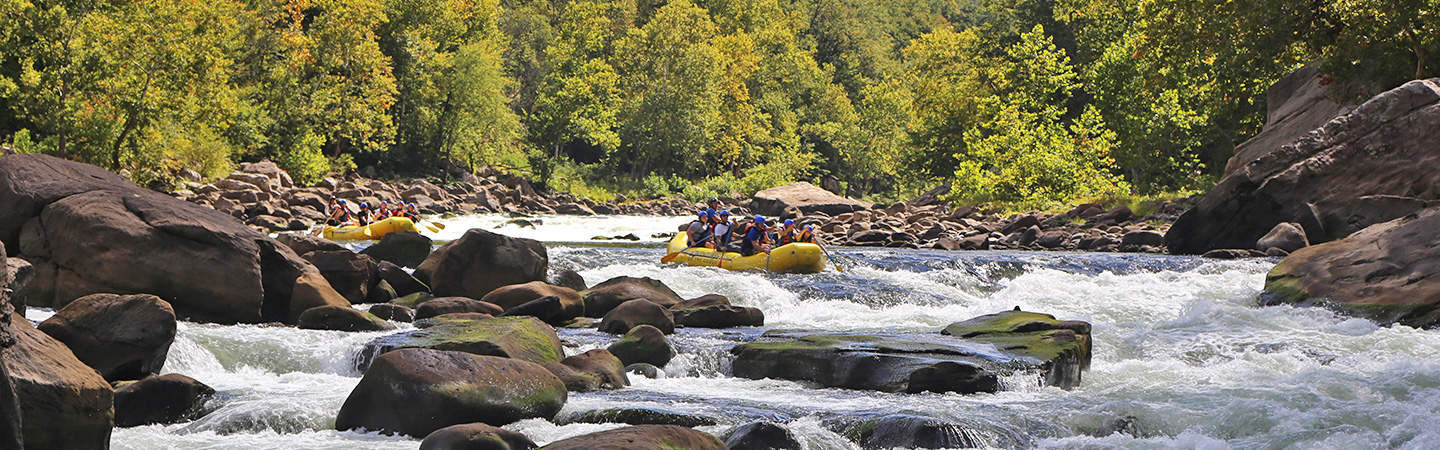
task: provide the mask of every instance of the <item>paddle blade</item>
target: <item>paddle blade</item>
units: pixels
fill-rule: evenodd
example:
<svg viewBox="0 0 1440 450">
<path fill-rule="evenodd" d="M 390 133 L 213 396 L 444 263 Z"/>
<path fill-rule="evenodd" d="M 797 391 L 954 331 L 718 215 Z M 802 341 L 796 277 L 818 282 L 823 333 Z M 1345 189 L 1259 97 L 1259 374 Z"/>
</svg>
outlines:
<svg viewBox="0 0 1440 450">
<path fill-rule="evenodd" d="M 443 230 L 447 227 L 442 223 L 434 222 L 430 223 L 437 228 L 441 230 Z"/>
<path fill-rule="evenodd" d="M 667 264 L 673 261 L 680 253 L 672 253 L 674 254 L 669 254 L 665 256 L 661 259 L 661 264 Z"/>
</svg>

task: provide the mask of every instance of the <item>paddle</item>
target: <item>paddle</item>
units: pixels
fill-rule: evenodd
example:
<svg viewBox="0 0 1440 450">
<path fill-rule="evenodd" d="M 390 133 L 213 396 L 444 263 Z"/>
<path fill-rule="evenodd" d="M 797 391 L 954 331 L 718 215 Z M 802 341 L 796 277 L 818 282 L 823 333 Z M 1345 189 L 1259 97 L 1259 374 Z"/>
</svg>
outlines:
<svg viewBox="0 0 1440 450">
<path fill-rule="evenodd" d="M 817 243 L 817 246 L 821 248 L 822 251 L 826 256 L 834 265 L 837 271 L 843 273 L 845 270 L 840 264 L 838 260 L 831 255 L 826 248 L 826 247 Z"/>
<path fill-rule="evenodd" d="M 707 242 L 714 238 L 716 236 L 711 236 L 703 239 L 699 242 L 680 251 L 675 253 L 669 254 L 662 258 L 661 263 L 666 264 L 671 262 L 677 257 L 681 254 L 683 254 L 688 251 L 703 245 Z"/>
</svg>

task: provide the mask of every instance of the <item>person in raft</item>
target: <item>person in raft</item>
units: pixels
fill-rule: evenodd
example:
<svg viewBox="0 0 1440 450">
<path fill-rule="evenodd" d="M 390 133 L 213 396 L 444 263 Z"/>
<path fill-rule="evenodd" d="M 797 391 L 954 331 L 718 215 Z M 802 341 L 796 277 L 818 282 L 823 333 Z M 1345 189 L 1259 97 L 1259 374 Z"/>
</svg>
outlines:
<svg viewBox="0 0 1440 450">
<path fill-rule="evenodd" d="M 693 221 L 686 227 L 685 231 L 688 237 L 687 242 L 687 247 L 693 247 L 699 245 L 704 239 L 708 237 L 708 231 L 709 215 L 706 210 L 699 211 L 697 220 Z"/>
<path fill-rule="evenodd" d="M 414 203 L 408 203 L 405 207 L 404 212 L 404 216 L 408 218 L 417 223 L 420 221 L 420 216 L 417 208 Z"/>
<path fill-rule="evenodd" d="M 727 210 L 721 210 L 715 220 L 710 232 L 714 237 L 711 242 L 707 243 L 707 247 L 724 251 L 732 239 L 732 232 L 735 226 L 731 219 L 731 213 Z"/>
<path fill-rule="evenodd" d="M 326 220 L 326 224 L 332 226 L 340 226 L 354 219 L 348 209 L 346 200 L 336 198 L 331 195 L 329 204 L 327 206 L 328 215 Z"/>
<path fill-rule="evenodd" d="M 766 229 L 766 219 L 762 216 L 756 215 L 751 222 L 741 229 L 744 230 L 740 247 L 740 253 L 744 256 L 749 256 L 759 253 L 765 253 L 769 251 L 771 242 L 769 235 Z"/>
</svg>

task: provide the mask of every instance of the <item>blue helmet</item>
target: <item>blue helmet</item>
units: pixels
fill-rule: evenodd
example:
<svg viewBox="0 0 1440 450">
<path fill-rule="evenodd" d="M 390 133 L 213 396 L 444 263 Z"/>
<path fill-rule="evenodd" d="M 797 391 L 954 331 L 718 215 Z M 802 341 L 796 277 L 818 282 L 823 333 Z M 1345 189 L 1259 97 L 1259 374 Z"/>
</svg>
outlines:
<svg viewBox="0 0 1440 450">
<path fill-rule="evenodd" d="M 792 219 L 788 219 L 784 220 L 783 224 L 787 226 L 791 226 L 795 225 L 795 221 Z"/>
<path fill-rule="evenodd" d="M 363 210 L 363 208 L 368 208 L 370 207 L 368 203 L 369 202 L 361 202 L 360 206 Z"/>
<path fill-rule="evenodd" d="M 719 214 L 719 215 L 723 217 L 727 217 L 731 215 L 730 211 L 726 210 L 721 210 Z"/>
<path fill-rule="evenodd" d="M 755 215 L 757 216 L 754 216 L 753 221 L 758 224 L 763 224 L 767 221 L 766 220 L 763 216 L 759 215 Z"/>
<path fill-rule="evenodd" d="M 347 203 L 347 201 L 343 199 L 341 199 L 337 202 L 341 205 L 346 205 Z"/>
</svg>

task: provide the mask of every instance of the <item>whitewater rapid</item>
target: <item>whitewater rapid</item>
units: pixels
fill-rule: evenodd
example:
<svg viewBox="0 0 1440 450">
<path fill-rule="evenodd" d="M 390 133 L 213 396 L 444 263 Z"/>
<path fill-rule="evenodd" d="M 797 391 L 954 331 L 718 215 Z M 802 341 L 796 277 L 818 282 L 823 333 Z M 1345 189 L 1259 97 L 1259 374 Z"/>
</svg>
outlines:
<svg viewBox="0 0 1440 450">
<path fill-rule="evenodd" d="M 542 218 L 544 225 L 518 234 L 566 244 L 550 244 L 551 265 L 578 270 L 591 285 L 619 275 L 654 277 L 686 297 L 717 293 L 765 311 L 766 327 L 722 330 L 680 329 L 672 340 L 680 353 L 661 380 L 632 377 L 632 386 L 623 390 L 571 395 L 558 420 L 589 409 L 641 406 L 709 416 L 722 424 L 700 429 L 716 433 L 759 418 L 783 422 L 811 448 L 857 448 L 831 428 L 835 421 L 902 412 L 961 424 L 977 441 L 995 447 L 1108 448 L 1429 448 L 1440 441 L 1440 333 L 1337 316 L 1322 308 L 1256 307 L 1256 297 L 1274 260 L 1212 261 L 1186 257 L 1110 254 L 836 249 L 844 270 L 812 275 L 780 275 L 658 265 L 660 247 L 600 247 L 577 243 L 593 235 L 636 234 L 644 237 L 676 227 L 680 218 Z M 1069 391 L 1019 382 L 997 394 L 896 394 L 817 388 L 799 382 L 729 378 L 729 348 L 771 329 L 931 334 L 951 322 L 1017 307 L 1093 323 L 1094 360 L 1080 387 Z M 112 446 L 121 449 L 188 448 L 417 448 L 419 440 L 331 430 L 336 412 L 360 377 L 349 362 L 364 343 L 385 333 L 346 333 L 263 326 L 183 323 L 163 371 L 189 375 L 219 390 L 209 415 L 192 423 L 115 429 Z M 556 424 L 535 418 L 506 426 L 542 443 L 617 426 L 613 424 Z M 568 354 L 605 346 L 616 338 L 591 330 L 560 330 Z M 468 225 L 492 229 L 504 216 L 450 218 L 441 237 L 458 237 Z M 31 308 L 28 318 L 40 321 L 51 313 Z"/>
</svg>

